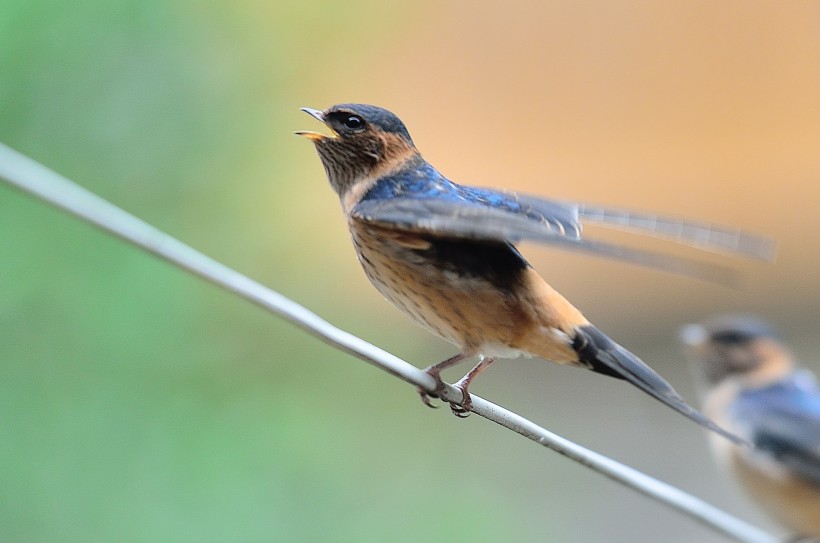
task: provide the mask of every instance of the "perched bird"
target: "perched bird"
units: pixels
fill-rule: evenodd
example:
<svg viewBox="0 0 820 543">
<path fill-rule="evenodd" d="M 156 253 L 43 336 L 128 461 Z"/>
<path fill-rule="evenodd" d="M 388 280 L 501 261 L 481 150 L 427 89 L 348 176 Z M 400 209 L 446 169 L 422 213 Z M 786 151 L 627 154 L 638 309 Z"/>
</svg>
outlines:
<svg viewBox="0 0 820 543">
<path fill-rule="evenodd" d="M 470 408 L 469 383 L 498 357 L 536 356 L 561 364 L 578 366 L 627 381 L 696 422 L 736 440 L 690 406 L 651 368 L 597 329 L 575 307 L 543 280 L 513 244 L 526 238 L 719 280 L 728 279 L 722 268 L 697 266 L 688 261 L 581 239 L 581 220 L 622 228 L 643 230 L 650 234 L 682 241 L 701 247 L 769 259 L 773 248 L 769 240 L 677 220 L 545 200 L 519 194 L 459 185 L 447 179 L 422 158 L 402 120 L 385 109 L 363 104 L 340 104 L 322 111 L 302 108 L 329 128 L 331 135 L 310 131 L 296 132 L 313 140 L 331 185 L 340 199 L 358 258 L 369 280 L 387 299 L 418 324 L 460 348 L 456 356 L 425 369 L 443 387 L 439 372 L 465 359 L 478 356 L 480 362 L 455 385 L 463 392 L 462 406 L 450 404 L 456 414 L 465 414 Z M 423 400 L 429 405 L 427 392 L 420 390 Z"/>
<path fill-rule="evenodd" d="M 689 325 L 682 330 L 681 336 L 689 355 L 702 371 L 710 387 L 703 405 L 705 414 L 725 428 L 749 441 L 754 447 L 736 447 L 722 440 L 713 440 L 713 449 L 721 462 L 727 465 L 748 493 L 781 524 L 801 537 L 820 537 L 820 392 L 811 373 L 797 368 L 793 356 L 767 324 L 749 317 L 720 316 L 700 324 Z"/>
</svg>

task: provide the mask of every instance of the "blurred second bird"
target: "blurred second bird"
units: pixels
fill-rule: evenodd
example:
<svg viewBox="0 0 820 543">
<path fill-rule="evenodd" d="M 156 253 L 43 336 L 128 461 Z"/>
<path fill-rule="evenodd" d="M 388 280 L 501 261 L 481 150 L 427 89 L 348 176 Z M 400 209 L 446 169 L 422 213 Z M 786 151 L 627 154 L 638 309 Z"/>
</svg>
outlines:
<svg viewBox="0 0 820 543">
<path fill-rule="evenodd" d="M 769 325 L 755 318 L 735 316 L 718 316 L 700 324 L 689 325 L 682 330 L 681 336 L 689 355 L 704 375 L 710 388 L 704 400 L 704 412 L 721 425 L 750 442 L 754 448 L 735 447 L 723 440 L 713 440 L 713 449 L 720 462 L 728 467 L 751 497 L 775 519 L 799 537 L 820 537 L 820 394 L 813 375 L 805 369 L 799 369 L 791 352 L 778 338 Z"/>
</svg>

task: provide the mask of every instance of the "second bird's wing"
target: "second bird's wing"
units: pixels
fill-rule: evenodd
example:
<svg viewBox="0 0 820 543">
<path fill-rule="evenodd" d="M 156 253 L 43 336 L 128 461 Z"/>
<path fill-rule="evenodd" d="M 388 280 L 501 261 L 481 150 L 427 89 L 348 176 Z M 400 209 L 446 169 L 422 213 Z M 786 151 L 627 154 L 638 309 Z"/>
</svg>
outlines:
<svg viewBox="0 0 820 543">
<path fill-rule="evenodd" d="M 765 406 L 756 408 L 739 404 L 738 418 L 748 424 L 751 439 L 757 451 L 770 455 L 820 488 L 820 393 L 815 388 L 811 391 L 804 391 L 794 387 L 787 387 L 775 394 L 769 394 L 765 399 Z"/>
</svg>

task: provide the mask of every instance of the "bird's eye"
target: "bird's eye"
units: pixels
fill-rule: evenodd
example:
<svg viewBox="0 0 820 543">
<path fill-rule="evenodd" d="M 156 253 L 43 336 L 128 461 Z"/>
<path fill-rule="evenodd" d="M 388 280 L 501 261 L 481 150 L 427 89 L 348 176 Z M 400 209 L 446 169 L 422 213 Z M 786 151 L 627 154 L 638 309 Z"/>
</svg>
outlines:
<svg viewBox="0 0 820 543">
<path fill-rule="evenodd" d="M 345 127 L 351 130 L 358 130 L 363 128 L 364 122 L 362 118 L 356 115 L 351 115 L 342 120 Z"/>
</svg>

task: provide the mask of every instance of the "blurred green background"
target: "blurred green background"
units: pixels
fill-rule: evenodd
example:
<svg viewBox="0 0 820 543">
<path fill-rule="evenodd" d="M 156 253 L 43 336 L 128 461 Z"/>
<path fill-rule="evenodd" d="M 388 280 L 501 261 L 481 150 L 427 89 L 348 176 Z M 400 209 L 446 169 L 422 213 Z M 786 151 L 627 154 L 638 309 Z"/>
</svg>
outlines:
<svg viewBox="0 0 820 543">
<path fill-rule="evenodd" d="M 454 349 L 405 320 L 369 286 L 352 253 L 338 206 L 311 145 L 291 133 L 316 124 L 297 109 L 357 100 L 389 107 L 403 118 L 425 156 L 453 180 L 727 223 L 772 235 L 781 242 L 778 264 L 737 263 L 747 282 L 734 290 L 541 247 L 523 247 L 538 269 L 605 331 L 649 362 L 694 402 L 698 391 L 675 340 L 677 326 L 722 311 L 758 312 L 773 321 L 815 371 L 820 311 L 820 213 L 820 4 L 759 2 L 509 2 L 299 2 L 155 0 L 85 0 L 74 2 L 4 0 L 0 5 L 0 139 L 191 245 L 282 292 L 334 323 L 422 367 L 452 354 Z M 411 388 L 251 306 L 5 186 L 0 186 L 0 538 L 10 542 L 397 541 L 717 542 L 723 539 L 681 516 L 474 416 L 465 421 L 423 407 Z M 473 390 L 564 435 L 705 498 L 764 527 L 769 523 L 712 464 L 702 430 L 622 383 L 532 360 L 515 360 L 490 369 Z"/>
</svg>

